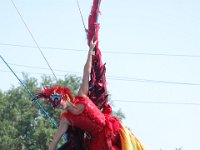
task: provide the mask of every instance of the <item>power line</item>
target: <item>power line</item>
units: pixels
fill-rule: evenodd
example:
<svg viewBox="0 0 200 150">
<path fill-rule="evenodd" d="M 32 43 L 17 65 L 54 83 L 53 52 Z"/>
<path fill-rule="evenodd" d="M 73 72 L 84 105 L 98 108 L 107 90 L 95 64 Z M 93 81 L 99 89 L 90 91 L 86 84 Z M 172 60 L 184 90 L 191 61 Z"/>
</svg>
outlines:
<svg viewBox="0 0 200 150">
<path fill-rule="evenodd" d="M 155 104 L 170 105 L 196 105 L 197 106 L 198 105 L 199 107 L 200 103 L 195 103 L 181 102 L 166 102 L 152 101 L 141 101 L 127 100 L 114 100 L 116 99 L 112 100 L 111 98 L 111 101 L 117 102 L 128 103 L 132 103 L 147 104 Z M 0 70 L 0 72 L 9 72 L 10 74 L 10 71 L 6 71 Z M 33 74 L 38 74 L 42 75 L 42 73 L 35 73 Z M 48 75 L 53 75 L 51 74 L 45 74 Z M 57 75 L 60 76 L 64 76 L 62 75 Z"/>
<path fill-rule="evenodd" d="M 144 104 L 142 103 L 147 104 L 155 104 L 170 105 L 200 105 L 200 103 L 196 103 L 180 102 L 167 102 L 151 101 L 142 101 L 126 100 L 111 100 L 116 102 L 131 103 L 139 103 Z M 30 72 L 26 72 L 26 73 L 31 74 L 35 74 L 44 75 L 44 73 L 37 73 L 33 72 L 35 73 Z M 10 71 L 6 71 L 0 70 L 0 72 L 9 72 L 10 74 Z M 45 75 L 49 75 L 52 76 L 52 74 L 46 74 L 45 72 Z M 191 84 L 194 85 L 200 85 L 200 84 Z M 56 75 L 59 76 L 65 76 L 63 75 Z M 110 78 L 110 79 L 115 80 L 114 78 Z M 17 72 L 15 73 L 19 73 L 21 72 Z M 63 71 L 62 69 L 61 71 Z"/>
<path fill-rule="evenodd" d="M 18 72 L 18 74 L 23 72 L 28 74 L 32 74 L 43 75 L 53 76 L 53 74 L 44 73 L 36 72 L 28 72 L 20 71 L 16 71 L 17 74 Z M 10 73 L 10 71 L 0 70 L 0 72 Z M 56 74 L 58 75 L 56 76 L 66 76 L 62 74 L 63 75 L 59 74 L 61 75 Z"/>
<path fill-rule="evenodd" d="M 184 85 L 197 86 L 199 86 L 200 84 L 200 83 L 196 83 L 182 82 L 169 81 L 153 80 L 146 79 L 136 78 L 125 77 L 119 76 L 107 76 L 107 79 L 116 80 L 126 81 L 130 81 L 149 83 L 147 82 L 151 83 L 166 84 Z M 43 69 L 47 70 L 47 68 L 34 66 L 23 65 L 15 64 L 9 64 L 12 65 L 22 67 L 30 68 L 39 69 Z M 31 72 L 27 72 L 25 73 L 34 74 L 39 74 L 44 75 L 44 74 L 52 76 L 52 74 L 40 73 L 36 72 L 32 73 Z M 62 72 L 66 72 L 71 74 L 72 72 L 70 71 L 62 70 L 58 70 L 58 69 L 55 71 Z M 79 72 L 74 72 L 72 73 L 75 74 L 82 74 Z M 58 75 L 57 73 L 57 76 L 66 76 L 64 75 Z M 0 70 L 2 72 L 7 72 L 5 71 L 4 71 Z"/>
<path fill-rule="evenodd" d="M 20 67 L 31 68 L 36 69 L 49 70 L 48 68 L 44 67 L 35 66 L 23 65 L 18 64 L 8 63 L 11 65 Z M 54 69 L 54 71 L 63 72 L 73 74 L 80 74 L 80 72 L 75 72 L 69 71 L 58 69 Z"/>
<path fill-rule="evenodd" d="M 22 16 L 18 9 L 13 0 L 11 0 L 11 1 L 17 12 L 21 19 L 21 20 L 25 26 L 30 35 L 32 39 L 36 45 L 42 56 L 46 62 L 51 71 L 57 81 L 57 78 L 54 72 L 46 58 L 44 54 L 40 48 L 32 33 L 29 28 Z"/>
<path fill-rule="evenodd" d="M 82 23 L 84 27 L 86 33 L 87 35 L 87 29 L 85 25 L 82 13 L 79 3 L 79 2 L 80 1 L 76 0 L 78 9 L 79 9 L 79 12 L 81 17 Z"/>
<path fill-rule="evenodd" d="M 144 82 L 160 83 L 169 84 L 187 85 L 200 85 L 199 83 L 195 83 L 179 82 L 166 81 L 156 80 L 151 80 L 147 79 L 133 78 L 128 77 L 116 76 L 107 76 L 108 79 L 115 80 L 129 81 Z M 43 69 L 47 70 L 48 68 L 33 66 L 24 65 L 14 64 L 9 64 L 12 65 L 21 67 L 32 68 L 39 69 Z M 73 73 L 70 71 L 62 70 L 61 70 L 56 69 L 56 71 L 63 72 Z M 82 74 L 79 72 L 73 72 L 75 74 Z M 31 73 L 34 74 L 45 74 L 43 73 Z M 58 75 L 61 76 L 65 76 L 63 75 Z M 49 74 L 47 75 L 51 75 L 53 74 Z"/>
<path fill-rule="evenodd" d="M 117 100 L 113 99 L 115 100 L 111 100 L 115 102 L 129 103 L 133 103 L 146 104 L 155 104 L 170 105 L 196 105 L 197 106 L 198 105 L 199 107 L 200 103 L 196 103 L 182 102 L 168 102 L 164 101 L 166 102 L 152 101 L 141 101 L 127 100 Z M 10 71 L 6 71 L 0 70 L 0 72 L 9 72 L 10 74 Z M 33 74 L 38 74 L 42 75 L 43 74 L 44 76 L 44 73 L 35 73 Z M 53 75 L 51 74 L 45 74 L 48 75 Z M 65 76 L 63 75 L 57 75 L 60 76 Z"/>
<path fill-rule="evenodd" d="M 168 81 L 154 80 L 145 79 L 137 78 L 122 77 L 113 76 L 111 77 L 108 76 L 107 78 L 111 78 L 115 80 L 129 81 L 144 82 L 160 83 L 166 84 L 170 84 L 185 85 L 200 85 L 200 83 L 192 83 L 182 82 Z"/>
<path fill-rule="evenodd" d="M 131 103 L 135 103 L 150 104 L 155 104 L 170 105 L 194 105 L 199 106 L 200 104 L 200 103 L 195 103 L 181 102 L 166 102 L 152 101 L 139 101 L 125 100 L 111 100 L 116 102 Z"/>
<path fill-rule="evenodd" d="M 40 46 L 40 48 L 45 49 L 56 50 L 69 51 L 73 51 L 84 52 L 88 50 L 79 49 L 65 48 L 52 47 Z M 34 49 L 38 47 L 34 46 L 26 45 L 14 44 L 4 43 L 0 43 L 0 45 L 9 46 L 16 47 L 29 48 L 33 48 Z"/>
<path fill-rule="evenodd" d="M 117 54 L 121 54 L 136 55 L 140 55 L 155 56 L 159 56 L 174 57 L 183 57 L 196 58 L 200 58 L 200 56 L 198 55 L 191 55 L 175 54 L 170 54 L 154 53 L 141 53 L 137 52 L 123 51 L 103 51 L 104 53 Z M 81 49 L 65 48 L 54 47 L 40 46 L 40 47 L 44 49 L 55 50 L 70 51 L 84 52 L 88 50 Z M 16 47 L 31 48 L 36 48 L 38 47 L 27 45 L 14 44 L 4 43 L 0 43 L 0 45 L 9 46 Z"/>
</svg>

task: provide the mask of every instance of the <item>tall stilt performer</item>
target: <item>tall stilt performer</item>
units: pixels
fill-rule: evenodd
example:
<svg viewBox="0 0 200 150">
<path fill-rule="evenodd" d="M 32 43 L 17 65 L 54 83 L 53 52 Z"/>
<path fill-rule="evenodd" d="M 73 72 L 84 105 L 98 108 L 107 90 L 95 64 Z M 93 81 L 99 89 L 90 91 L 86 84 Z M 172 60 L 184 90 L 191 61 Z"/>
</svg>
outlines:
<svg viewBox="0 0 200 150">
<path fill-rule="evenodd" d="M 111 115 L 112 111 L 111 107 L 108 103 L 108 96 L 106 87 L 105 66 L 102 62 L 101 56 L 101 52 L 98 46 L 98 37 L 99 25 L 97 22 L 97 18 L 99 11 L 100 0 L 94 0 L 90 16 L 89 17 L 88 38 L 89 50 L 87 60 L 84 66 L 83 80 L 79 90 L 76 96 L 73 96 L 69 88 L 65 87 L 58 86 L 54 86 L 50 88 L 46 88 L 42 91 L 38 92 L 37 98 L 43 98 L 47 102 L 51 104 L 54 108 L 58 109 L 62 109 L 64 111 L 61 115 L 60 119 L 61 123 L 54 136 L 53 141 L 49 149 L 50 150 L 55 150 L 59 141 L 64 133 L 68 131 L 68 142 L 63 146 L 59 149 L 66 150 L 145 150 L 144 146 L 140 143 L 138 139 L 126 128 L 122 124 L 117 118 Z"/>
</svg>

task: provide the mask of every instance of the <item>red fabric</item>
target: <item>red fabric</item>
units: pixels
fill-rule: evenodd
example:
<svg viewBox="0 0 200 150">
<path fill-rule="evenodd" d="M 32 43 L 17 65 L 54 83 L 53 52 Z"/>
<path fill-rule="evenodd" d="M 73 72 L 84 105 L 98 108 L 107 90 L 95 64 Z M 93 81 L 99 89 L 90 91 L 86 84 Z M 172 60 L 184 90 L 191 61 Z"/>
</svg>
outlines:
<svg viewBox="0 0 200 150">
<path fill-rule="evenodd" d="M 71 126 L 77 127 L 87 132 L 91 137 L 90 141 L 89 138 L 85 141 L 89 150 L 119 150 L 120 148 L 120 140 L 118 132 L 119 132 L 120 123 L 119 120 L 112 116 L 107 114 L 102 113 L 90 99 L 86 97 L 75 97 L 75 101 L 74 103 L 75 105 L 79 103 L 84 104 L 85 106 L 84 111 L 78 115 L 75 115 L 69 112 L 64 112 L 61 116 L 61 120 L 63 117 L 67 119 Z"/>
<path fill-rule="evenodd" d="M 90 15 L 89 14 L 88 23 L 88 44 L 89 46 L 90 42 L 94 35 L 95 35 L 95 38 L 98 42 L 98 31 L 100 27 L 97 21 L 97 16 L 99 15 L 100 11 L 99 12 L 99 7 L 101 0 L 93 0 L 93 4 Z M 97 46 L 98 48 L 98 44 L 97 42 Z"/>
<path fill-rule="evenodd" d="M 97 21 L 98 15 L 100 14 L 99 7 L 101 0 L 94 0 L 93 3 L 92 10 L 91 8 L 91 13 L 88 20 L 88 46 L 90 43 L 91 39 L 92 41 L 93 36 L 97 41 L 95 49 L 95 56 L 93 57 L 92 64 L 91 79 L 89 83 L 90 89 L 89 87 L 89 92 L 88 96 L 98 107 L 100 109 L 104 108 L 107 104 L 108 100 L 108 94 L 106 84 L 106 80 L 105 73 L 106 71 L 105 64 L 102 63 L 102 56 L 101 52 L 99 48 L 98 38 L 98 34 L 100 27 L 99 23 Z"/>
<path fill-rule="evenodd" d="M 112 107 L 108 104 L 107 104 L 104 109 L 103 112 L 105 114 L 111 115 L 112 111 Z"/>
</svg>

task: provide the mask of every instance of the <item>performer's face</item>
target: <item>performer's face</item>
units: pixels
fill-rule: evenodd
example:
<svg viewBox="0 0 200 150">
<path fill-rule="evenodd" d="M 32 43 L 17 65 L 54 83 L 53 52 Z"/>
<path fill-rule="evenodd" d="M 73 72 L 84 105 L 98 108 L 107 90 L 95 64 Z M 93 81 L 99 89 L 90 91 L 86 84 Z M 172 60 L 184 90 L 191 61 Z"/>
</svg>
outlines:
<svg viewBox="0 0 200 150">
<path fill-rule="evenodd" d="M 68 105 L 66 104 L 69 102 L 62 99 L 61 100 L 60 104 L 55 108 L 59 109 L 63 109 L 62 110 L 66 109 Z"/>
</svg>

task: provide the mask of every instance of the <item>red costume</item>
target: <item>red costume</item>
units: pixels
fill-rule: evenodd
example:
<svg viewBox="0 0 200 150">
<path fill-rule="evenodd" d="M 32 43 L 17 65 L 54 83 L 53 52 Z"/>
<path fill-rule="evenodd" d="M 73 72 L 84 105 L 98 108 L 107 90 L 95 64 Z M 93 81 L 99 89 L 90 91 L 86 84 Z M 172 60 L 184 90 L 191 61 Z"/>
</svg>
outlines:
<svg viewBox="0 0 200 150">
<path fill-rule="evenodd" d="M 61 98 L 66 99 L 66 97 L 70 97 L 71 101 L 75 106 L 78 104 L 83 104 L 84 108 L 82 112 L 78 115 L 74 114 L 69 111 L 67 112 L 63 112 L 60 117 L 61 119 L 66 118 L 70 126 L 67 132 L 68 134 L 68 142 L 58 150 L 145 150 L 144 146 L 140 143 L 138 139 L 126 128 L 125 128 L 117 118 L 111 115 L 112 110 L 109 104 L 106 105 L 102 111 L 87 97 L 82 97 L 76 96 L 72 101 L 72 96 L 70 91 L 67 87 L 55 86 L 50 88 L 46 88 L 42 91 L 38 93 L 38 98 L 44 98 L 47 102 L 51 103 L 53 107 L 57 107 L 60 103 Z"/>
<path fill-rule="evenodd" d="M 87 132 L 91 137 L 91 139 L 86 139 L 86 145 L 89 149 L 90 150 L 106 150 L 110 149 L 115 150 L 120 150 L 121 148 L 120 138 L 119 133 L 120 122 L 114 117 L 107 114 L 102 113 L 90 99 L 86 97 L 75 97 L 74 105 L 75 103 L 75 105 L 79 103 L 84 104 L 85 108 L 84 108 L 83 112 L 78 115 L 75 115 L 69 112 L 64 112 L 61 116 L 61 118 L 66 118 L 72 127 L 74 126 L 79 128 Z"/>
<path fill-rule="evenodd" d="M 83 141 L 85 141 L 86 149 L 93 150 L 133 150 L 131 149 L 140 150 L 145 150 L 144 146 L 143 146 L 131 132 L 125 128 L 124 127 L 116 117 L 110 115 L 111 111 L 112 111 L 108 104 L 108 108 L 103 111 L 105 112 L 101 112 L 91 100 L 87 97 L 75 97 L 74 105 L 75 104 L 84 104 L 85 108 L 84 108 L 83 112 L 78 115 L 75 115 L 69 112 L 65 112 L 61 114 L 61 119 L 66 118 L 71 126 L 77 127 L 88 133 L 90 138 L 87 138 Z"/>
</svg>

